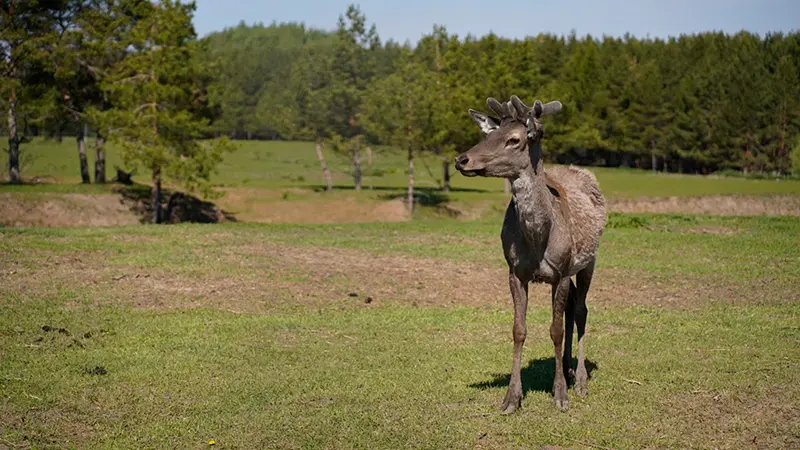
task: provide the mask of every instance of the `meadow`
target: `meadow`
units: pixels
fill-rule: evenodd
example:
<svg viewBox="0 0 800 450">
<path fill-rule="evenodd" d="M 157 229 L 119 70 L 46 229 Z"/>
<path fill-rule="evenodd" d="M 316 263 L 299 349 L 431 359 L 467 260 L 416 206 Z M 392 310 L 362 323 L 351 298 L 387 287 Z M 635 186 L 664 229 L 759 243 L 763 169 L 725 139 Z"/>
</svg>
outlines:
<svg viewBox="0 0 800 450">
<path fill-rule="evenodd" d="M 411 219 L 403 202 L 406 196 L 406 154 L 389 148 L 375 148 L 370 167 L 366 153 L 362 155 L 363 190 L 354 192 L 350 163 L 345 156 L 329 151 L 325 152 L 335 185 L 334 192 L 324 192 L 324 180 L 311 142 L 237 141 L 237 151 L 226 156 L 213 180 L 220 197 L 213 200 L 218 206 L 238 219 L 246 222 L 328 223 L 390 221 L 405 221 Z M 759 179 L 655 173 L 643 170 L 593 167 L 612 211 L 741 215 L 800 214 L 800 179 Z M 42 214 L 52 210 L 68 216 L 70 210 L 97 210 L 97 201 L 105 205 L 116 202 L 117 195 L 100 196 L 113 193 L 114 186 L 80 185 L 76 147 L 73 138 L 62 141 L 38 139 L 24 146 L 22 176 L 41 183 L 18 186 L 0 185 L 0 196 L 8 203 L 18 199 L 15 208 L 34 218 L 37 214 L 27 211 L 39 203 Z M 438 189 L 442 183 L 442 159 L 428 154 L 417 158 L 415 176 L 417 206 L 414 215 L 418 220 L 458 217 L 469 219 L 501 218 L 509 198 L 503 191 L 503 181 L 496 179 L 464 178 L 452 169 L 452 190 L 446 193 Z M 121 159 L 119 149 L 111 145 L 107 152 L 108 179 L 113 178 L 115 165 L 130 170 Z M 5 224 L 39 225 L 48 224 L 46 220 L 21 221 L 9 220 Z M 137 218 L 131 216 L 105 220 L 111 223 L 123 224 L 136 222 Z M 142 170 L 133 179 L 146 184 L 150 175 Z M 89 165 L 94 168 L 93 139 L 89 138 Z M 72 220 L 80 222 L 81 216 L 66 219 L 58 224 Z"/>
<path fill-rule="evenodd" d="M 302 188 L 321 188 L 325 183 L 311 142 L 255 141 L 236 141 L 237 151 L 226 156 L 213 180 L 220 187 L 245 187 L 263 189 Z M 607 197 L 672 196 L 699 196 L 720 194 L 800 194 L 800 180 L 779 180 L 669 174 L 633 169 L 591 168 L 599 180 Z M 73 139 L 65 138 L 60 144 L 54 140 L 36 139 L 23 147 L 22 172 L 25 177 L 40 177 L 61 183 L 69 185 L 80 183 L 76 145 Z M 370 172 L 365 151 L 361 156 L 364 189 L 402 190 L 407 181 L 405 153 L 391 148 L 379 147 L 373 151 L 373 164 Z M 433 156 L 417 158 L 416 186 L 425 189 L 438 188 L 442 180 L 441 158 Z M 453 168 L 452 187 L 456 192 L 503 193 L 503 182 L 497 179 L 459 177 Z M 346 157 L 328 150 L 325 155 L 333 176 L 335 186 L 342 189 L 352 189 L 351 164 Z M 113 176 L 113 166 L 125 167 L 119 149 L 109 144 L 107 154 L 108 177 Z M 88 138 L 88 152 L 90 168 L 94 163 L 93 138 Z M 148 173 L 141 173 L 137 178 L 143 182 L 148 181 Z"/>
<path fill-rule="evenodd" d="M 498 414 L 510 373 L 512 312 L 499 240 L 500 216 L 505 199 L 500 181 L 453 178 L 454 189 L 443 202 L 464 209 L 486 202 L 485 213 L 469 219 L 438 213 L 433 202 L 416 213 L 413 221 L 315 224 L 249 222 L 264 206 L 316 204 L 323 210 L 341 208 L 341 203 L 382 204 L 404 190 L 403 154 L 376 151 L 373 175 L 360 194 L 348 189 L 346 160 L 329 155 L 339 188 L 330 195 L 314 191 L 322 183 L 311 143 L 246 143 L 221 166 L 217 183 L 229 193 L 216 202 L 241 208 L 240 223 L 94 227 L 0 227 L 0 447 L 21 448 L 795 448 L 800 447 L 800 290 L 800 222 L 793 216 L 735 216 L 686 214 L 612 213 L 601 244 L 598 268 L 589 298 L 587 346 L 590 396 L 581 399 L 570 391 L 571 411 L 562 414 L 551 403 L 554 357 L 549 335 L 550 290 L 540 285 L 531 289 L 527 341 L 523 357 L 523 407 L 511 417 Z M 800 182 L 664 175 L 631 170 L 594 169 L 606 196 L 621 201 L 658 197 L 790 200 L 799 198 Z M 32 145 L 24 176 L 50 176 L 55 183 L 0 188 L 2 196 L 28 201 L 60 195 L 112 196 L 110 187 L 78 185 L 73 141 L 54 148 L 53 142 Z M 440 164 L 430 159 L 432 177 L 421 170 L 419 184 L 433 198 Z M 119 163 L 111 148 L 109 168 Z"/>
</svg>

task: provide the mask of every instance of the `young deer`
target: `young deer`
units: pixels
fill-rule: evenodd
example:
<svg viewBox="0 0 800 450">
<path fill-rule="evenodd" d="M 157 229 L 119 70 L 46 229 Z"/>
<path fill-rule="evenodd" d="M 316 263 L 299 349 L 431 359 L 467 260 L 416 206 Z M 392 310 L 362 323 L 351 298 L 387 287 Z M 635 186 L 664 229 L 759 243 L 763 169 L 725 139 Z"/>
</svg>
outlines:
<svg viewBox="0 0 800 450">
<path fill-rule="evenodd" d="M 464 176 L 502 177 L 510 179 L 513 197 L 507 209 L 501 235 L 505 257 L 509 267 L 509 283 L 514 305 L 513 339 L 514 343 L 512 371 L 507 393 L 501 407 L 503 413 L 510 414 L 521 406 L 522 392 L 520 367 L 522 350 L 526 336 L 526 315 L 529 282 L 546 282 L 552 286 L 552 319 L 550 333 L 555 349 L 554 404 L 563 411 L 568 411 L 567 372 L 575 377 L 575 394 L 588 395 L 584 348 L 584 338 L 587 315 L 586 296 L 591 283 L 599 240 L 606 222 L 605 203 L 594 174 L 576 167 L 554 167 L 544 171 L 541 144 L 543 129 L 540 118 L 561 110 L 560 102 L 541 103 L 537 100 L 531 109 L 515 96 L 502 105 L 492 97 L 487 100 L 488 106 L 499 116 L 499 120 L 473 110 L 468 112 L 488 138 L 456 158 L 456 167 Z M 576 323 L 578 331 L 577 371 L 570 369 L 573 327 Z M 577 287 L 570 280 L 575 275 Z M 566 334 L 563 326 L 566 318 Z"/>
</svg>

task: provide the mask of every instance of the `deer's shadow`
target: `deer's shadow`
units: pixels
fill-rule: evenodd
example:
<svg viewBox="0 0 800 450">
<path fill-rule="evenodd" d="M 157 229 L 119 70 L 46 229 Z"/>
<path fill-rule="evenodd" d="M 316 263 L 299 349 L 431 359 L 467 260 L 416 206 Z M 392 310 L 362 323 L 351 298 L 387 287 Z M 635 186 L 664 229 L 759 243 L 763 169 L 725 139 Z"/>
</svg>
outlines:
<svg viewBox="0 0 800 450">
<path fill-rule="evenodd" d="M 555 357 L 531 359 L 527 366 L 521 369 L 521 378 L 523 395 L 527 395 L 529 391 L 548 392 L 552 392 L 555 373 Z M 493 374 L 493 379 L 475 383 L 469 385 L 469 387 L 477 389 L 482 389 L 508 387 L 510 380 L 510 374 Z M 592 372 L 598 368 L 597 364 L 586 358 L 585 366 L 590 380 L 592 376 Z M 577 360 L 573 358 L 571 367 L 575 368 L 577 364 Z M 568 377 L 570 387 L 573 383 L 572 377 Z"/>
</svg>

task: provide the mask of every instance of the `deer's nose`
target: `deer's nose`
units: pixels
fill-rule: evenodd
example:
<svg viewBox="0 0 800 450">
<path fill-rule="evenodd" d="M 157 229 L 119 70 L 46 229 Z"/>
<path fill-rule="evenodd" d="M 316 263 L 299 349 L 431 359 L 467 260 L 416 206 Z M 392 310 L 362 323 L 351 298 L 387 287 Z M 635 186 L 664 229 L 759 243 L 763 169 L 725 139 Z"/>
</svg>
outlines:
<svg viewBox="0 0 800 450">
<path fill-rule="evenodd" d="M 455 159 L 455 163 L 456 169 L 461 169 L 469 162 L 469 158 L 466 153 L 462 153 L 464 154 L 458 155 Z"/>
</svg>

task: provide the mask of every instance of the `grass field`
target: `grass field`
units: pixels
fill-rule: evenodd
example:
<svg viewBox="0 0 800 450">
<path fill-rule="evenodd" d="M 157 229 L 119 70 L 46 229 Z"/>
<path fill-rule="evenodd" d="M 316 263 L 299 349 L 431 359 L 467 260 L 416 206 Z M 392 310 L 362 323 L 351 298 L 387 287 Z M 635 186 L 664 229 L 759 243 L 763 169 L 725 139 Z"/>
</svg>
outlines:
<svg viewBox="0 0 800 450">
<path fill-rule="evenodd" d="M 214 201 L 220 207 L 241 221 L 291 223 L 404 221 L 410 218 L 403 203 L 407 181 L 405 154 L 384 148 L 374 151 L 372 169 L 368 168 L 367 155 L 362 156 L 364 170 L 363 191 L 353 192 L 349 161 L 343 156 L 327 151 L 327 159 L 333 174 L 336 189 L 332 193 L 321 192 L 323 181 L 312 143 L 239 141 L 237 152 L 228 155 L 213 180 L 222 196 Z M 611 200 L 610 210 L 622 212 L 707 213 L 729 215 L 800 214 L 800 181 L 783 179 L 761 180 L 728 177 L 657 174 L 642 170 L 591 168 L 598 178 L 605 196 Z M 18 220 L 19 211 L 25 211 L 28 218 L 54 211 L 66 216 L 72 205 L 94 209 L 85 196 L 109 195 L 100 203 L 110 204 L 116 201 L 110 196 L 115 186 L 79 185 L 75 144 L 71 138 L 60 143 L 38 139 L 24 147 L 22 171 L 25 178 L 42 180 L 46 183 L 18 186 L 0 185 L 0 203 L 6 203 L 18 213 L 0 224 L 46 225 L 46 219 Z M 419 219 L 457 216 L 468 219 L 501 218 L 508 200 L 499 179 L 465 178 L 454 171 L 452 179 L 453 191 L 445 194 L 438 189 L 441 178 L 441 160 L 431 156 L 418 159 L 416 166 L 417 208 L 413 216 Z M 109 145 L 108 154 L 109 177 L 113 176 L 113 166 L 121 164 L 118 149 Z M 138 219 L 132 216 L 100 221 L 111 224 L 130 223 Z M 143 183 L 148 183 L 148 174 L 142 173 L 134 178 Z M 64 222 L 83 223 L 81 217 L 65 218 Z M 89 151 L 89 161 L 93 164 L 94 151 Z"/>
<path fill-rule="evenodd" d="M 417 163 L 421 205 L 411 222 L 401 201 L 406 180 L 404 154 L 378 151 L 361 193 L 352 192 L 346 159 L 328 153 L 337 188 L 333 193 L 317 192 L 322 180 L 311 143 L 245 142 L 226 160 L 214 181 L 225 196 L 215 202 L 244 223 L 161 226 L 125 225 L 139 222 L 111 186 L 79 185 L 74 141 L 35 141 L 24 148 L 23 175 L 50 183 L 0 187 L 0 225 L 12 213 L 49 227 L 0 227 L 0 376 L 0 448 L 800 448 L 800 418 L 800 182 L 654 174 L 645 171 L 593 168 L 612 211 L 601 245 L 599 266 L 589 296 L 587 351 L 590 397 L 571 396 L 571 411 L 562 414 L 550 403 L 554 363 L 549 335 L 550 293 L 545 286 L 532 287 L 523 368 L 523 408 L 508 418 L 498 412 L 510 377 L 512 316 L 498 229 L 507 200 L 499 180 L 453 177 L 454 192 L 445 195 L 435 189 L 441 162 L 431 158 Z M 109 148 L 109 174 L 119 159 L 114 147 Z"/>
<path fill-rule="evenodd" d="M 237 141 L 238 150 L 226 157 L 213 181 L 219 186 L 277 189 L 293 187 L 318 187 L 324 183 L 314 151 L 313 143 L 291 142 Z M 722 194 L 800 194 L 800 180 L 755 180 L 740 178 L 710 177 L 652 173 L 644 170 L 593 168 L 607 197 L 670 196 L 696 196 Z M 75 184 L 80 182 L 76 146 L 73 139 L 66 139 L 61 143 L 37 139 L 23 147 L 23 175 L 27 177 L 48 177 L 64 183 Z M 364 186 L 367 190 L 370 186 L 383 190 L 400 190 L 407 182 L 405 154 L 391 149 L 379 149 L 374 153 L 372 173 L 367 170 L 366 155 L 362 156 L 365 174 Z M 473 191 L 499 193 L 504 189 L 501 180 L 481 178 L 463 178 L 454 171 L 452 181 L 454 189 L 471 191 L 452 195 L 466 195 Z M 441 180 L 441 161 L 434 158 L 424 158 L 417 164 L 416 175 L 418 188 L 434 188 Z M 333 173 L 335 186 L 348 189 L 352 187 L 349 162 L 345 157 L 326 151 L 328 163 Z M 110 178 L 115 165 L 122 165 L 117 148 L 109 146 L 106 159 Z M 89 161 L 93 168 L 94 154 L 90 138 Z M 142 174 L 137 178 L 146 182 L 149 175 Z"/>
<path fill-rule="evenodd" d="M 613 214 L 601 246 L 600 263 L 591 295 L 587 354 L 591 375 L 588 398 L 573 397 L 569 413 L 559 413 L 551 403 L 553 360 L 549 335 L 549 292 L 541 286 L 532 290 L 523 371 L 524 407 L 510 418 L 498 415 L 510 368 L 512 321 L 496 221 L 419 221 L 412 223 L 317 226 L 246 224 L 155 226 L 70 229 L 3 228 L 0 241 L 0 278 L 0 446 L 53 448 L 207 448 L 213 439 L 215 448 L 749 448 L 797 448 L 800 443 L 799 401 L 800 319 L 800 223 L 794 218 L 749 218 Z"/>
</svg>

